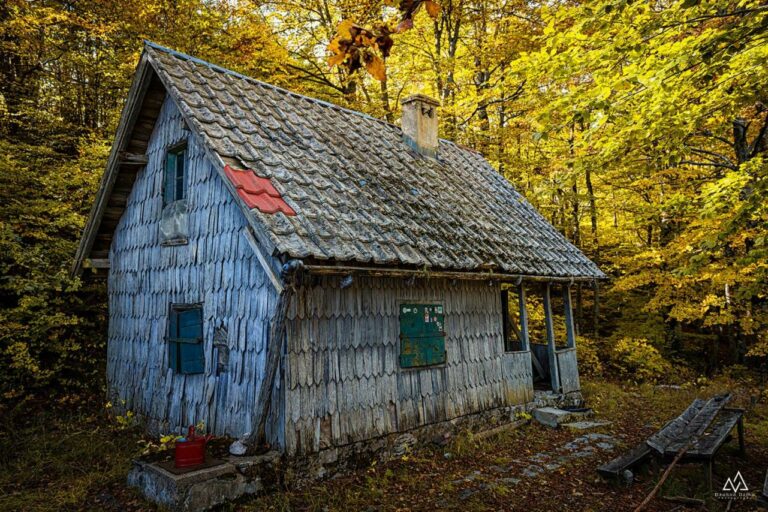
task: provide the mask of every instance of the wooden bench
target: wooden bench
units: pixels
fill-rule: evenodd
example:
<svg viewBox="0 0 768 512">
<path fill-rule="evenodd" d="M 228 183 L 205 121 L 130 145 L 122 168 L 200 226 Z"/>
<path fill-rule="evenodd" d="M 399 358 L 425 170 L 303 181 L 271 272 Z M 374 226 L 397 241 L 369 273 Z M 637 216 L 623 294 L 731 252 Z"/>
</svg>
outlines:
<svg viewBox="0 0 768 512">
<path fill-rule="evenodd" d="M 633 467 L 653 456 L 665 460 L 672 460 L 682 452 L 681 462 L 701 462 L 705 464 L 708 488 L 712 490 L 712 474 L 714 459 L 718 451 L 730 438 L 734 428 L 738 429 L 739 448 L 742 455 L 745 449 L 743 419 L 744 410 L 724 407 L 730 397 L 723 395 L 707 400 L 695 399 L 682 414 L 667 423 L 657 432 L 625 454 L 599 467 L 598 472 L 605 477 L 614 478 L 620 477 L 625 470 Z"/>
<path fill-rule="evenodd" d="M 622 478 L 624 471 L 632 468 L 646 461 L 651 457 L 652 451 L 646 442 L 642 442 L 626 453 L 599 467 L 597 471 L 602 476 L 611 479 L 618 479 Z"/>
</svg>

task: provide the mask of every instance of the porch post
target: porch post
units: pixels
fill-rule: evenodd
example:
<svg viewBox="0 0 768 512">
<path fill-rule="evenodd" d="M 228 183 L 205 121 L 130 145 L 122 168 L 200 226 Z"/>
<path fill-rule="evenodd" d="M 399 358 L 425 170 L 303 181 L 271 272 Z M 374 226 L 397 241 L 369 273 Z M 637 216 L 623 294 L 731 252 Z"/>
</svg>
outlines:
<svg viewBox="0 0 768 512">
<path fill-rule="evenodd" d="M 571 296 L 570 285 L 563 285 L 563 295 L 565 315 L 566 332 L 567 344 L 568 348 L 575 348 L 575 330 L 574 326 L 572 305 Z"/>
<path fill-rule="evenodd" d="M 522 282 L 518 287 L 520 333 L 521 349 L 524 351 L 530 351 L 530 346 L 528 324 L 528 316 L 526 302 L 525 290 Z"/>
<path fill-rule="evenodd" d="M 560 382 L 559 373 L 554 335 L 554 331 L 552 315 L 550 295 L 551 291 L 551 285 L 549 282 L 545 284 L 543 305 L 545 314 L 545 319 L 546 335 L 547 339 L 551 381 L 552 390 L 556 392 L 560 391 Z"/>
</svg>

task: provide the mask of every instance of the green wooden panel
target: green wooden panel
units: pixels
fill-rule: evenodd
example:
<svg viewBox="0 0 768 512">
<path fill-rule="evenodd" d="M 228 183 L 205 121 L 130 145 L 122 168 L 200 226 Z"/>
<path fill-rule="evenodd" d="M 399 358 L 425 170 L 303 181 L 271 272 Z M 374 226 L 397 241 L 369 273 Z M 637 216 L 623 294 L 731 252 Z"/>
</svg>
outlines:
<svg viewBox="0 0 768 512">
<path fill-rule="evenodd" d="M 415 304 L 409 303 L 400 305 L 400 365 L 405 368 L 427 366 L 441 364 L 446 362 L 444 320 L 444 307 L 440 304 Z"/>
</svg>

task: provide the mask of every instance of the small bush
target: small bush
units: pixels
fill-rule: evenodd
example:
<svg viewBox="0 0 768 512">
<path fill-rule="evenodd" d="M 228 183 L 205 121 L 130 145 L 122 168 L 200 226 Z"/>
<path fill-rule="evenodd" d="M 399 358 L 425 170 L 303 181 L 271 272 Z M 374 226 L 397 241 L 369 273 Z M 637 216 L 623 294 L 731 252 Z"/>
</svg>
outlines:
<svg viewBox="0 0 768 512">
<path fill-rule="evenodd" d="M 105 353 L 106 300 L 104 283 L 99 281 L 82 282 L 68 275 L 108 148 L 102 144 L 83 141 L 80 155 L 65 155 L 48 148 L 0 140 L 0 277 L 0 402 L 16 403 L 42 396 L 98 392 L 102 385 Z"/>
<path fill-rule="evenodd" d="M 605 349 L 597 342 L 593 338 L 581 336 L 577 342 L 578 359 L 579 371 L 581 375 L 588 376 L 599 376 L 603 374 L 604 369 L 601 357 Z"/>
<path fill-rule="evenodd" d="M 621 376 L 637 382 L 656 381 L 670 375 L 673 369 L 672 364 L 663 357 L 659 351 L 644 338 L 622 337 L 615 342 L 610 353 L 610 366 Z"/>
</svg>

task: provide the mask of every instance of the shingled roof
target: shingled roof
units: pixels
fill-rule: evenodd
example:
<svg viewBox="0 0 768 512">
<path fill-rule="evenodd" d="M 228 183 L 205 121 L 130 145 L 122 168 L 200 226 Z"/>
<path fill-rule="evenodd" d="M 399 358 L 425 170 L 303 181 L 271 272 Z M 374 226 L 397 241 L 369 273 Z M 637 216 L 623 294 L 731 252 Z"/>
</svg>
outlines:
<svg viewBox="0 0 768 512">
<path fill-rule="evenodd" d="M 312 98 L 296 94 L 179 53 L 148 43 L 143 54 L 191 127 L 225 171 L 256 223 L 262 225 L 275 251 L 291 257 L 342 262 L 462 271 L 493 270 L 498 273 L 584 279 L 603 278 L 603 272 L 549 223 L 478 153 L 441 139 L 436 159 L 421 155 L 404 143 L 401 128 L 376 118 Z"/>
</svg>

